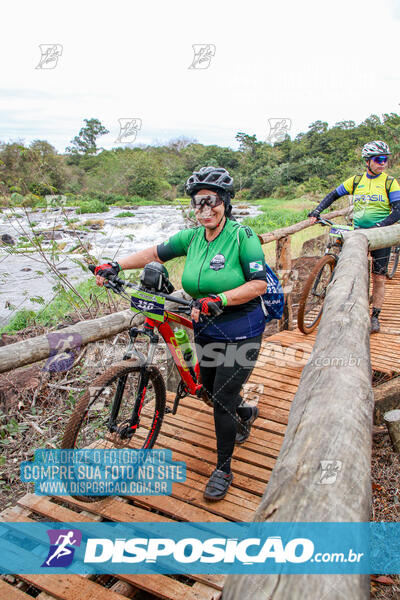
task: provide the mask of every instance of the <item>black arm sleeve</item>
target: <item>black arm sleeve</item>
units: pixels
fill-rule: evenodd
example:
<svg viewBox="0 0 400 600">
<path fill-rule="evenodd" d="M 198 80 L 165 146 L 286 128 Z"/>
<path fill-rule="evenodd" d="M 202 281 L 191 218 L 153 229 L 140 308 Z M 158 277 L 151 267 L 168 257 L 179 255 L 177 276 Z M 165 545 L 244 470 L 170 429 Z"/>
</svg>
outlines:
<svg viewBox="0 0 400 600">
<path fill-rule="evenodd" d="M 392 210 L 390 214 L 386 218 L 376 224 L 377 227 L 382 227 L 391 225 L 399 221 L 400 219 L 400 201 L 395 201 L 397 202 L 392 203 Z"/>
<path fill-rule="evenodd" d="M 308 216 L 318 216 L 321 212 L 327 208 L 336 200 L 340 197 L 340 196 L 335 188 L 334 190 L 328 193 L 314 210 L 309 213 Z"/>
</svg>

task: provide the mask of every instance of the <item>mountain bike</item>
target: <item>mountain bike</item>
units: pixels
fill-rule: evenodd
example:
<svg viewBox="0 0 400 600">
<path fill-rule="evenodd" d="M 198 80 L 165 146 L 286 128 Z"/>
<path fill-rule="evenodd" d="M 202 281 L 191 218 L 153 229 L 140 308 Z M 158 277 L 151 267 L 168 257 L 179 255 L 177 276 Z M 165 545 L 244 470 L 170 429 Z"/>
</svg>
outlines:
<svg viewBox="0 0 400 600">
<path fill-rule="evenodd" d="M 180 345 L 172 328 L 174 324 L 193 330 L 192 321 L 183 315 L 190 315 L 194 300 L 188 301 L 171 295 L 174 288 L 167 278 L 162 284 L 155 285 L 146 274 L 148 263 L 142 274 L 140 287 L 114 276 L 106 277 L 105 287 L 129 300 L 136 314 L 142 313 L 145 317 L 143 328 L 130 327 L 129 332 L 130 341 L 121 361 L 116 363 L 93 381 L 79 400 L 67 424 L 61 445 L 61 449 L 107 448 L 105 447 L 148 449 L 153 447 L 159 434 L 165 413 L 176 414 L 180 399 L 187 395 L 200 398 L 211 407 L 212 403 L 200 381 L 199 363 L 187 337 L 184 345 Z M 166 342 L 181 378 L 177 388 L 172 409 L 166 406 L 166 386 L 160 369 L 152 363 L 160 336 Z M 134 345 L 139 335 L 148 339 L 147 357 Z M 93 502 L 101 500 L 103 496 L 72 496 L 80 501 Z M 172 312 L 165 309 L 166 299 L 180 306 Z M 222 312 L 220 308 L 213 306 L 211 316 L 216 316 Z M 89 269 L 94 273 L 94 266 L 89 264 Z M 206 319 L 206 315 L 201 315 L 202 320 Z M 128 295 L 127 288 L 132 289 Z"/>
<path fill-rule="evenodd" d="M 331 221 L 320 217 L 318 223 L 324 226 L 330 226 L 329 239 L 323 256 L 316 264 L 310 274 L 306 282 L 299 301 L 298 315 L 297 320 L 300 331 L 305 334 L 309 334 L 315 330 L 321 319 L 324 302 L 328 285 L 332 279 L 333 275 L 343 243 L 342 232 L 355 229 L 354 227 L 336 224 Z"/>
</svg>

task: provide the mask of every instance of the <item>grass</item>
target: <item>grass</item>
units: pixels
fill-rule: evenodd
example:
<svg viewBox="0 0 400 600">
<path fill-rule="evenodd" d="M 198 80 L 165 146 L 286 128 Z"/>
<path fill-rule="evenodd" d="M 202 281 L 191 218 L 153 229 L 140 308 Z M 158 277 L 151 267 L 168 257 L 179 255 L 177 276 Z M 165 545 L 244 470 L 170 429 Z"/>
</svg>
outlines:
<svg viewBox="0 0 400 600">
<path fill-rule="evenodd" d="M 114 216 L 117 218 L 125 218 L 134 216 L 134 212 L 124 211 Z"/>
<path fill-rule="evenodd" d="M 306 219 L 309 212 L 317 205 L 317 201 L 302 197 L 292 200 L 268 198 L 250 201 L 249 204 L 258 205 L 262 212 L 262 214 L 255 217 L 245 219 L 243 223 L 249 225 L 255 232 L 260 234 L 286 227 Z M 291 236 L 291 252 L 292 258 L 300 257 L 303 243 L 308 240 L 317 237 L 323 234 L 327 230 L 320 225 L 315 225 L 297 232 Z M 274 265 L 276 260 L 276 241 L 263 245 L 263 249 L 267 264 Z M 348 205 L 346 200 L 337 202 L 330 210 L 338 210 Z M 344 218 L 337 218 L 335 221 L 344 223 Z"/>
</svg>

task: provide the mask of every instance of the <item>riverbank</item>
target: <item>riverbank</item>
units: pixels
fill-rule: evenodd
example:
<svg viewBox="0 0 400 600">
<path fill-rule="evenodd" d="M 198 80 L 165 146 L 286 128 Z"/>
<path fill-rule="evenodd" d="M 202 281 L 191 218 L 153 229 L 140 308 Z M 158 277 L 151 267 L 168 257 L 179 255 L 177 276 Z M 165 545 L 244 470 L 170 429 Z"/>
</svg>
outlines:
<svg viewBox="0 0 400 600">
<path fill-rule="evenodd" d="M 189 199 L 185 198 L 186 208 L 175 204 L 138 206 L 130 211 L 115 207 L 104 213 L 92 213 L 81 215 L 74 208 L 38 211 L 31 209 L 7 209 L 0 214 L 0 237 L 10 236 L 14 244 L 4 244 L 0 250 L 0 304 L 1 334 L 19 331 L 35 323 L 52 328 L 69 314 L 89 314 L 100 306 L 106 308 L 119 300 L 115 295 L 97 287 L 87 270 L 87 263 L 96 263 L 100 260 L 112 260 L 163 241 L 181 229 L 190 225 L 192 216 L 188 210 Z M 234 202 L 234 213 L 237 219 L 250 226 L 258 233 L 264 233 L 303 220 L 315 204 L 311 199 L 287 200 L 269 198 L 245 203 Z M 317 225 L 299 232 L 291 238 L 293 259 L 300 256 L 305 242 L 323 233 L 322 227 Z M 184 258 L 179 258 L 168 262 L 167 266 L 172 283 L 178 290 L 181 286 Z M 263 246 L 267 263 L 274 268 L 275 262 L 275 242 Z M 137 280 L 139 272 L 132 271 L 128 273 L 129 281 Z"/>
</svg>

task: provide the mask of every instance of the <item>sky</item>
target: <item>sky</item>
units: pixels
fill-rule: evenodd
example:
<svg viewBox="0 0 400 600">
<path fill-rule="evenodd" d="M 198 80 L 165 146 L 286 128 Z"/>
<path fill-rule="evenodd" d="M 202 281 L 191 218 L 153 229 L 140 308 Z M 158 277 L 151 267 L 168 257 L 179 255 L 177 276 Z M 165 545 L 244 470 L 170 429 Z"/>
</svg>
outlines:
<svg viewBox="0 0 400 600">
<path fill-rule="evenodd" d="M 400 73 L 399 58 L 400 0 L 362 0 L 326 2 L 320 0 L 288 1 L 203 0 L 198 3 L 179 0 L 149 0 L 145 3 L 121 0 L 104 3 L 100 1 L 36 2 L 22 0 L 3 6 L 2 19 L 0 78 L 0 141 L 46 139 L 62 153 L 82 127 L 84 119 L 97 118 L 111 132 L 98 140 L 101 146 L 108 149 L 130 143 L 134 145 L 164 143 L 181 136 L 205 143 L 237 148 L 236 134 L 241 131 L 265 141 L 270 133 L 269 119 L 286 119 L 292 138 L 316 120 L 327 121 L 330 126 L 341 120 L 360 122 L 373 113 L 400 112 Z M 45 45 L 55 45 L 61 55 L 46 68 L 40 65 Z M 120 130 L 119 119 L 137 119 L 136 132 L 118 141 Z M 210 44 L 212 57 L 190 68 L 195 58 L 193 47 Z"/>
</svg>

